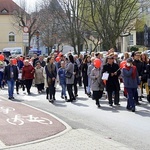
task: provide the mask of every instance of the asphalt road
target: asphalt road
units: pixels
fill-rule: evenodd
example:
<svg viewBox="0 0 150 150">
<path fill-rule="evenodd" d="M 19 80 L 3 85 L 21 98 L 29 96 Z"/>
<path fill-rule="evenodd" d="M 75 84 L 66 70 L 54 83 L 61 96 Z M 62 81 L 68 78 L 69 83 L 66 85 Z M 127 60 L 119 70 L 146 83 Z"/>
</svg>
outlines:
<svg viewBox="0 0 150 150">
<path fill-rule="evenodd" d="M 49 103 L 44 94 L 39 95 L 34 87 L 31 89 L 32 95 L 28 96 L 21 91 L 19 95 L 14 95 L 18 101 L 22 100 L 22 102 L 51 113 L 55 115 L 64 121 L 68 124 L 75 129 L 88 129 L 105 137 L 109 139 L 112 139 L 116 141 L 126 145 L 132 148 L 140 150 L 150 150 L 150 141 L 149 143 L 150 135 L 150 104 L 144 98 L 141 106 L 136 106 L 136 112 L 134 113 L 126 110 L 126 99 L 122 95 L 122 90 L 121 92 L 120 101 L 121 106 L 116 106 L 110 107 L 108 104 L 108 100 L 106 100 L 105 96 L 100 100 L 101 106 L 100 110 L 97 108 L 94 101 L 86 96 L 84 93 L 83 88 L 80 88 L 79 91 L 77 101 L 72 103 L 68 103 L 60 98 L 60 89 L 58 86 L 56 96 L 56 100 L 53 104 Z M 0 90 L 2 96 L 7 97 L 7 91 L 6 89 L 1 92 Z"/>
</svg>

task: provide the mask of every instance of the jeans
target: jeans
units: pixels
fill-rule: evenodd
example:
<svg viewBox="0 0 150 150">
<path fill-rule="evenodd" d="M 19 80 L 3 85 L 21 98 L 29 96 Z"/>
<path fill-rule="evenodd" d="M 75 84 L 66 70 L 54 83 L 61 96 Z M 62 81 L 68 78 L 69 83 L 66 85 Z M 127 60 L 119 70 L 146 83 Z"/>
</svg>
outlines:
<svg viewBox="0 0 150 150">
<path fill-rule="evenodd" d="M 91 79 L 89 75 L 88 78 L 88 82 L 87 93 L 90 94 L 91 92 Z"/>
<path fill-rule="evenodd" d="M 66 84 L 61 84 L 62 89 L 61 94 L 61 96 L 66 96 Z"/>
<path fill-rule="evenodd" d="M 12 79 L 8 80 L 7 79 L 8 88 L 8 92 L 9 98 L 12 98 L 13 96 L 14 89 L 15 81 Z"/>
<path fill-rule="evenodd" d="M 127 103 L 127 107 L 130 108 L 135 108 L 135 104 L 137 97 L 137 88 L 126 88 L 127 92 L 127 96 L 128 98 Z"/>
</svg>

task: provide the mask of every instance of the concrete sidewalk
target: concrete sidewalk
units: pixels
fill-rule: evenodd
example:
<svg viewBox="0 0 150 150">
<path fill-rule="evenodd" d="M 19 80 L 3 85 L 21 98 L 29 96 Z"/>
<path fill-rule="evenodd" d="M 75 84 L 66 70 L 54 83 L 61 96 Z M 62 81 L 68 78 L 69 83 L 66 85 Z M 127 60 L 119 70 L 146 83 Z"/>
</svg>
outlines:
<svg viewBox="0 0 150 150">
<path fill-rule="evenodd" d="M 112 139 L 106 138 L 103 137 L 88 130 L 84 129 L 80 129 L 74 130 L 72 129 L 65 133 L 65 134 L 57 136 L 57 137 L 39 141 L 34 142 L 16 146 L 2 148 L 1 150 L 134 150 L 131 148 L 129 148 L 124 145 L 114 141 Z"/>
</svg>

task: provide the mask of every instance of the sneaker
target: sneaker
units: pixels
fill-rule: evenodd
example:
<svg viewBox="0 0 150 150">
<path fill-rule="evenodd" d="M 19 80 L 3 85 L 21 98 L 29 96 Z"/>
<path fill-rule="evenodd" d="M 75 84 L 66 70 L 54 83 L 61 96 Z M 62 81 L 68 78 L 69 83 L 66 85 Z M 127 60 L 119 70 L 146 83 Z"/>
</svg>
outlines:
<svg viewBox="0 0 150 150">
<path fill-rule="evenodd" d="M 114 105 L 119 106 L 121 105 L 118 103 Z"/>
<path fill-rule="evenodd" d="M 65 99 L 63 98 L 65 97 L 61 96 L 62 99 Z"/>
<path fill-rule="evenodd" d="M 75 94 L 75 97 L 78 97 L 78 94 Z"/>
<path fill-rule="evenodd" d="M 102 107 L 99 105 L 101 104 L 97 105 L 98 108 Z"/>
<path fill-rule="evenodd" d="M 23 85 L 22 90 L 25 91 L 25 87 Z"/>
<path fill-rule="evenodd" d="M 126 109 L 128 110 L 132 110 L 130 109 L 132 108 L 127 106 Z"/>
<path fill-rule="evenodd" d="M 53 103 L 53 100 L 51 99 L 50 98 L 49 102 Z"/>
<path fill-rule="evenodd" d="M 141 105 L 141 103 L 137 102 L 136 105 Z"/>
<path fill-rule="evenodd" d="M 132 112 L 135 112 L 135 108 L 132 108 Z"/>
</svg>

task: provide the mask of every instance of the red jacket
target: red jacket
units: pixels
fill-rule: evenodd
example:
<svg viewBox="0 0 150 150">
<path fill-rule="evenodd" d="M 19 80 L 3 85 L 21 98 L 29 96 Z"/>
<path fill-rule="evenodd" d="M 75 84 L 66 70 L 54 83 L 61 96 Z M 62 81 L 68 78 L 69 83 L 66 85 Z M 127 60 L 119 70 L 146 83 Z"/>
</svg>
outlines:
<svg viewBox="0 0 150 150">
<path fill-rule="evenodd" d="M 33 66 L 31 65 L 27 65 L 29 66 L 23 66 L 22 71 L 22 79 L 34 79 L 34 74 L 35 70 Z"/>
</svg>

